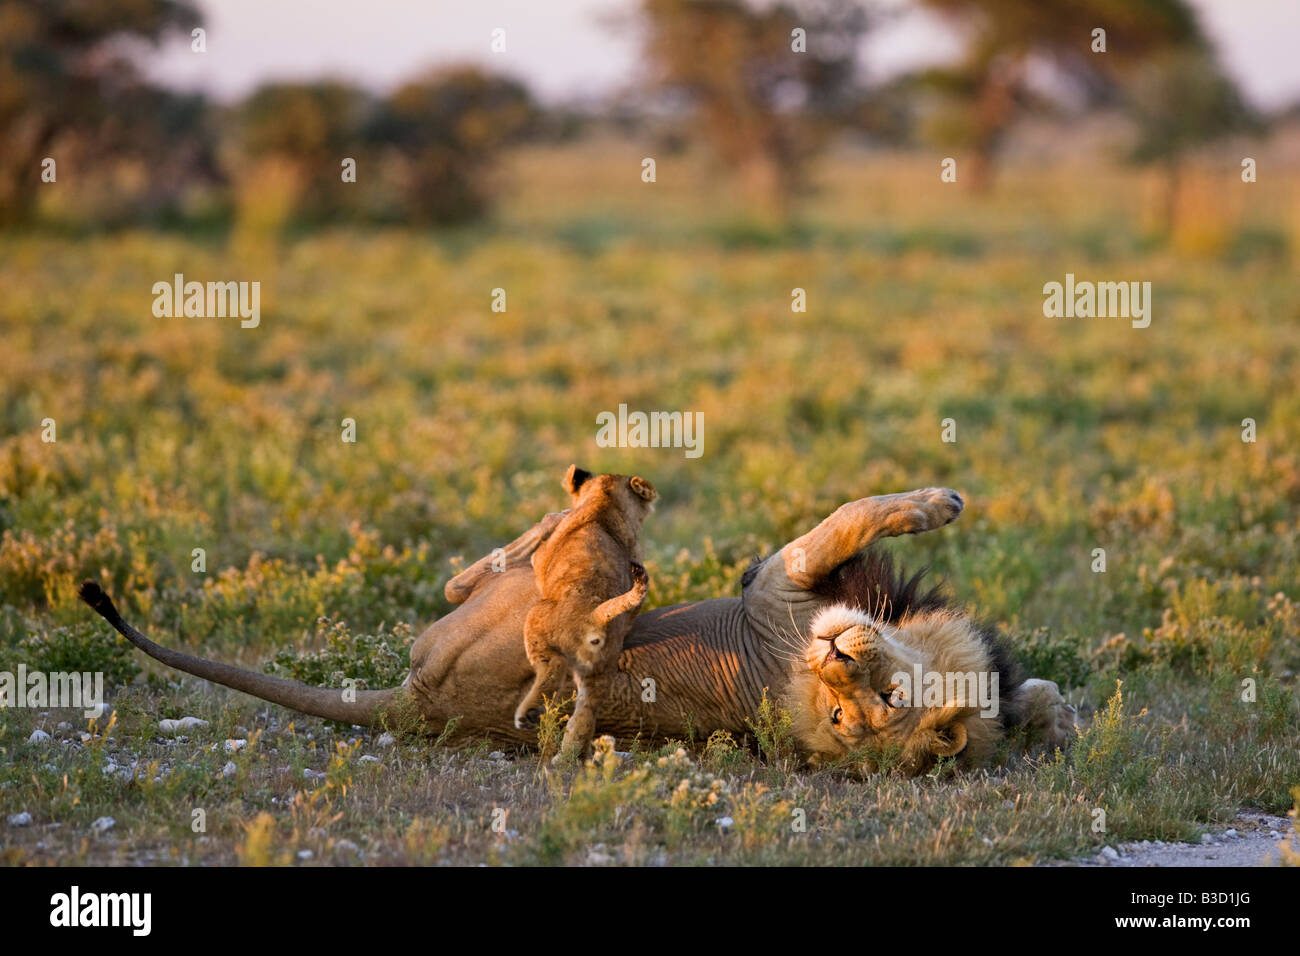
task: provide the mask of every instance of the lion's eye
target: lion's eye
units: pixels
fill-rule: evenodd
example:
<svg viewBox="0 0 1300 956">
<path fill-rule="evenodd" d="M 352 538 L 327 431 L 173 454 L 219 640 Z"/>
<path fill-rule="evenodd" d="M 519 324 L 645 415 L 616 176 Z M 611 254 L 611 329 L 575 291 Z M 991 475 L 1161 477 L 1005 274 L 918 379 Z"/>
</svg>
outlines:
<svg viewBox="0 0 1300 956">
<path fill-rule="evenodd" d="M 832 724 L 836 725 L 840 724 L 843 713 L 842 708 L 837 706 L 832 712 L 830 718 Z"/>
</svg>

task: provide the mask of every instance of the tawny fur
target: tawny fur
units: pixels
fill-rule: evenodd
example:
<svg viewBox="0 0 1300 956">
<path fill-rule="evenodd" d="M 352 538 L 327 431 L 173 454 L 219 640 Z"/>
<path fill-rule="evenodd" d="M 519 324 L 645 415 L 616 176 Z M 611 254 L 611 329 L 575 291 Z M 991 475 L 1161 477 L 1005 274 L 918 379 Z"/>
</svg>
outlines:
<svg viewBox="0 0 1300 956">
<path fill-rule="evenodd" d="M 812 622 L 826 605 L 844 604 L 870 616 L 870 622 L 846 618 L 840 610 L 821 620 L 858 628 L 854 650 L 873 644 L 868 623 L 894 643 L 875 642 L 877 651 L 928 656 L 941 668 L 969 669 L 952 661 L 978 659 L 977 637 L 1000 673 L 1001 723 L 1022 728 L 1027 742 L 1063 748 L 1075 737 L 1074 712 L 1052 681 L 1018 678 L 1008 646 L 990 629 L 963 617 L 938 591 L 894 572 L 884 552 L 870 546 L 880 538 L 934 531 L 953 521 L 965 507 L 961 496 L 949 489 L 928 488 L 852 500 L 744 575 L 742 597 L 719 597 L 637 614 L 616 666 L 601 679 L 602 708 L 596 731 L 643 744 L 723 732 L 739 739 L 750 733 L 765 695 L 782 699 L 797 713 L 799 746 L 816 762 L 848 755 L 841 725 L 831 724 L 826 694 L 833 692 L 813 670 L 836 682 L 845 676 L 839 669 L 821 667 L 829 643 L 822 639 L 822 657 L 789 661 L 791 631 L 811 647 Z M 550 513 L 503 549 L 472 564 L 447 583 L 446 594 L 456 609 L 430 624 L 411 649 L 411 672 L 400 687 L 360 692 L 349 702 L 334 688 L 306 686 L 160 646 L 125 621 L 95 581 L 85 582 L 80 594 L 90 607 L 138 648 L 166 666 L 301 712 L 346 723 L 382 727 L 393 712 L 418 714 L 431 733 L 517 745 L 535 742 L 536 731 L 513 726 L 514 704 L 535 679 L 521 639 L 527 615 L 539 597 L 536 573 L 528 560 L 555 531 L 566 515 Z M 924 752 L 931 743 L 946 753 L 958 743 L 949 733 L 954 715 L 936 707 L 932 721 L 915 720 L 915 739 L 887 734 L 905 752 Z M 989 721 L 967 722 L 967 740 L 957 762 L 969 765 L 987 743 L 979 728 L 994 729 Z M 871 702 L 856 685 L 846 695 L 862 713 Z M 920 773 L 935 760 L 934 754 L 906 765 Z M 645 676 L 654 676 L 656 694 L 645 694 Z"/>
<path fill-rule="evenodd" d="M 824 608 L 811 622 L 804 659 L 794 667 L 786 698 L 794 718 L 793 734 L 813 764 L 848 757 L 866 763 L 896 763 L 906 774 L 924 773 L 940 757 L 957 757 L 965 766 L 985 763 L 1003 736 L 1003 720 L 1000 712 L 984 715 L 975 701 L 956 698 L 926 707 L 900 697 L 894 678 L 898 673 L 913 674 L 917 664 L 923 673 L 992 675 L 998 670 L 984 637 L 967 615 L 953 610 L 927 608 L 915 614 L 904 612 L 895 624 L 886 624 L 860 609 L 838 604 Z"/>
<path fill-rule="evenodd" d="M 527 615 L 524 628 L 525 648 L 536 677 L 515 711 L 516 728 L 536 720 L 548 697 L 559 690 L 566 674 L 571 675 L 578 690 L 577 702 L 566 728 L 560 756 L 586 755 L 593 738 L 601 695 L 601 679 L 616 663 L 633 616 L 648 594 L 648 579 L 642 563 L 637 533 L 658 494 L 651 484 L 640 477 L 608 474 L 595 476 L 571 465 L 563 482 L 573 501 L 570 511 L 532 557 L 540 598 Z"/>
</svg>

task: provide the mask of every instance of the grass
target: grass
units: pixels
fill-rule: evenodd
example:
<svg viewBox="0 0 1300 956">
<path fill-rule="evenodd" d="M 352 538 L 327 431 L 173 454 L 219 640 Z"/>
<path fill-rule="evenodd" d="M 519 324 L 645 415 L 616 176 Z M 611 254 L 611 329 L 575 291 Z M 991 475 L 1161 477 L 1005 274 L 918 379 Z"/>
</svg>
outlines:
<svg viewBox="0 0 1300 956">
<path fill-rule="evenodd" d="M 1300 400 L 1294 388 L 1300 337 L 1290 173 L 1261 184 L 1166 242 L 1143 231 L 1144 177 L 1104 166 L 1007 169 L 1004 189 L 986 199 L 946 190 L 921 159 L 832 157 L 794 229 L 754 220 L 705 192 L 689 159 L 663 158 L 655 187 L 638 182 L 638 149 L 604 145 L 520 155 L 511 174 L 515 191 L 493 224 L 453 233 L 374 232 L 188 237 L 140 232 L 72 238 L 37 233 L 0 239 L 0 668 L 101 669 L 117 697 L 94 727 L 74 711 L 0 710 L 0 814 L 32 813 L 30 827 L 0 826 L 0 858 L 7 863 L 1022 863 L 1077 855 L 1123 839 L 1183 839 L 1247 806 L 1282 812 L 1300 781 L 1300 603 Z M 953 528 L 894 545 L 909 564 L 930 564 L 972 608 L 1006 629 L 1035 675 L 1058 680 L 1081 709 L 1087 733 L 1070 755 L 1013 755 L 988 773 L 859 779 L 794 766 L 776 706 L 757 716 L 750 740 L 705 736 L 557 771 L 542 758 L 335 728 L 163 671 L 114 640 L 74 597 L 82 577 L 99 579 L 129 617 L 166 642 L 256 668 L 337 685 L 347 675 L 378 686 L 404 670 L 412 634 L 448 610 L 441 587 L 452 573 L 562 503 L 558 480 L 568 463 L 648 475 L 663 497 L 644 534 L 653 605 L 734 593 L 751 554 L 779 546 L 852 497 L 929 485 L 956 486 L 970 505 Z M 154 319 L 149 288 L 179 270 L 194 278 L 262 281 L 262 327 L 215 319 Z M 1154 322 L 1044 319 L 1041 286 L 1065 275 L 1153 282 Z M 704 412 L 704 454 L 595 447 L 596 413 L 627 406 Z M 161 734 L 158 719 L 191 715 L 210 722 L 180 739 Z M 789 312 L 792 288 L 808 290 L 808 313 Z M 507 289 L 507 312 L 489 311 L 493 288 Z M 356 419 L 358 442 L 341 442 L 342 418 Z M 1241 442 L 1242 418 L 1257 422 L 1258 441 Z M 942 419 L 956 420 L 957 442 L 940 441 Z M 57 443 L 41 442 L 43 419 L 56 420 Z M 38 726 L 54 740 L 27 743 Z"/>
</svg>

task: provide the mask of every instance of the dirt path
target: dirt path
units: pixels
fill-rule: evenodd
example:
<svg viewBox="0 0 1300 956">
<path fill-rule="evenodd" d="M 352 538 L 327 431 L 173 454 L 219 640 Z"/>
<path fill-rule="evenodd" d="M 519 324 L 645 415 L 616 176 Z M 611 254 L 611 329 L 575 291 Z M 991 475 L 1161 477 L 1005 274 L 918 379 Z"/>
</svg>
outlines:
<svg viewBox="0 0 1300 956">
<path fill-rule="evenodd" d="M 1200 844 L 1145 841 L 1104 847 L 1099 854 L 1072 861 L 1072 865 L 1085 866 L 1142 867 L 1242 867 L 1275 865 L 1281 855 L 1279 845 L 1292 830 L 1291 821 L 1285 818 L 1246 810 L 1227 827 L 1218 828 L 1204 835 Z"/>
</svg>

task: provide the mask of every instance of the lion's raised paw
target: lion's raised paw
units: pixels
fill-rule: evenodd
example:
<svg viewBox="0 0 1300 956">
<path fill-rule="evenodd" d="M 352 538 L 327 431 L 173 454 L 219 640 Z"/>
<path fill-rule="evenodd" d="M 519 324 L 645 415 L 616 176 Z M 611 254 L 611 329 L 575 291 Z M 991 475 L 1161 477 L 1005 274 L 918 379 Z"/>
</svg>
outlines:
<svg viewBox="0 0 1300 956">
<path fill-rule="evenodd" d="M 893 528 L 894 534 L 911 534 L 934 530 L 954 521 L 964 509 L 964 500 L 956 490 L 941 488 L 926 488 L 905 494 L 897 504 L 903 506 L 896 512 L 895 519 L 901 523 Z"/>
</svg>

